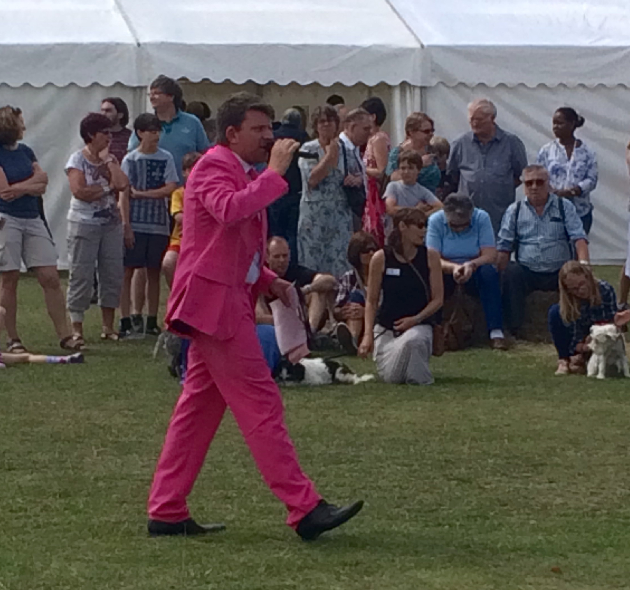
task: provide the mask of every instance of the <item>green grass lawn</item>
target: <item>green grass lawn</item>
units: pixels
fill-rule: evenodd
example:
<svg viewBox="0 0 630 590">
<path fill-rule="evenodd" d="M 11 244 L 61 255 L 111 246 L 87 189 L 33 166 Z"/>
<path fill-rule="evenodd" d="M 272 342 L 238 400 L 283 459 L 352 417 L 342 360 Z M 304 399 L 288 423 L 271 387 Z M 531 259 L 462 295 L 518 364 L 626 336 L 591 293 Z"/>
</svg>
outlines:
<svg viewBox="0 0 630 590">
<path fill-rule="evenodd" d="M 228 524 L 227 532 L 205 539 L 148 539 L 144 502 L 178 387 L 161 362 L 152 360 L 149 340 L 120 343 L 92 344 L 85 366 L 25 366 L 1 372 L 0 492 L 2 512 L 0 535 L 0 590 L 298 589 L 302 590 L 523 589 L 595 590 L 630 587 L 630 477 L 629 462 L 630 386 L 622 380 L 596 381 L 577 376 L 554 378 L 555 360 L 551 346 L 521 346 L 505 354 L 479 348 L 434 360 L 435 385 L 427 388 L 368 384 L 355 387 L 289 388 L 284 391 L 288 423 L 304 467 L 329 501 L 367 500 L 363 513 L 346 526 L 308 545 L 284 525 L 285 509 L 264 486 L 230 415 L 223 423 L 189 503 L 199 521 L 220 519 Z M 34 350 L 55 352 L 52 329 L 33 278 L 21 282 L 19 320 L 24 341 Z M 91 310 L 86 336 L 93 343 L 99 334 L 98 313 Z M 374 370 L 368 361 L 351 363 L 362 372 Z M 598 273 L 617 282 L 615 268 Z"/>
</svg>

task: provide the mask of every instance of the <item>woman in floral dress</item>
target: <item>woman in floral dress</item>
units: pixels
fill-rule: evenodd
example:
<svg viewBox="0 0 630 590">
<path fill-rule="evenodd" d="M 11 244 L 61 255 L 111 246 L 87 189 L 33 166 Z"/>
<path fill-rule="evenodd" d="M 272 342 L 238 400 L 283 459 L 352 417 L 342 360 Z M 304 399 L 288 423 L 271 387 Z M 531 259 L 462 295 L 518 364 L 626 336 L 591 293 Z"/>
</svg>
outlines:
<svg viewBox="0 0 630 590">
<path fill-rule="evenodd" d="M 339 116 L 334 108 L 327 105 L 315 109 L 312 116 L 313 131 L 317 139 L 303 144 L 301 151 L 312 153 L 316 158 L 300 158 L 298 163 L 301 171 L 303 188 L 298 227 L 298 251 L 300 264 L 319 273 L 328 273 L 334 276 L 342 276 L 350 267 L 347 258 L 347 249 L 352 233 L 352 214 L 343 188 L 344 176 L 337 135 L 339 126 Z"/>
</svg>

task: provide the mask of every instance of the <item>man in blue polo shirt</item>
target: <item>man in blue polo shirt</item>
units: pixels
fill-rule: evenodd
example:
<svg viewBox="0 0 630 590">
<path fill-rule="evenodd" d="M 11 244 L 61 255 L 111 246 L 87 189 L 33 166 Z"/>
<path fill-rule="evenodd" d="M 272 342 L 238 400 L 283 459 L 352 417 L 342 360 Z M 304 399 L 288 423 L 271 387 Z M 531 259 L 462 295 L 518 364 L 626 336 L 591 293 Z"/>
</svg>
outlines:
<svg viewBox="0 0 630 590">
<path fill-rule="evenodd" d="M 173 79 L 161 75 L 150 84 L 149 98 L 156 115 L 162 124 L 162 131 L 160 136 L 159 147 L 169 152 L 173 156 L 180 183 L 183 184 L 182 169 L 182 159 L 188 152 L 205 152 L 210 146 L 207 136 L 201 123 L 198 118 L 181 110 L 183 93 L 180 85 Z M 130 138 L 128 150 L 130 152 L 138 147 L 139 140 L 134 133 Z"/>
<path fill-rule="evenodd" d="M 448 196 L 444 202 L 444 208 L 429 217 L 425 246 L 438 252 L 441 257 L 441 264 L 444 276 L 444 294 L 445 300 L 455 292 L 457 285 L 461 285 L 469 295 L 478 295 L 483 306 L 491 347 L 498 350 L 504 350 L 506 346 L 502 325 L 501 293 L 499 275 L 496 267 L 497 253 L 493 229 L 490 217 L 487 212 L 475 207 L 470 196 L 456 193 Z"/>
</svg>

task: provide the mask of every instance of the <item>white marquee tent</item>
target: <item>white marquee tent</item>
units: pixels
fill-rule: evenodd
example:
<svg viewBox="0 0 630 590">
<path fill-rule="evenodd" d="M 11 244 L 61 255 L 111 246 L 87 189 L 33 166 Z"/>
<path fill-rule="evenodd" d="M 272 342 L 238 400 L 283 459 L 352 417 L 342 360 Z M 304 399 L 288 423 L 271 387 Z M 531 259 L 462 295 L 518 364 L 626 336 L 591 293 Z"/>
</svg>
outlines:
<svg viewBox="0 0 630 590">
<path fill-rule="evenodd" d="M 370 94 L 380 95 L 390 107 L 389 125 L 394 140 L 399 140 L 404 118 L 411 110 L 425 109 L 436 121 L 438 133 L 451 139 L 467 128 L 465 107 L 472 97 L 484 95 L 497 102 L 500 125 L 522 136 L 532 160 L 538 148 L 550 138 L 550 117 L 556 107 L 569 103 L 588 119 L 581 136 L 599 153 L 600 185 L 594 196 L 597 212 L 592 241 L 594 258 L 603 263 L 625 258 L 627 176 L 622 153 L 628 139 L 624 115 L 624 100 L 630 79 L 628 32 L 630 10 L 624 1 L 528 0 L 509 2 L 502 0 L 442 0 L 437 4 L 422 0 L 232 0 L 189 0 L 181 5 L 140 0 L 0 0 L 0 10 L 8 24 L 0 41 L 0 104 L 13 104 L 24 108 L 28 129 L 26 138 L 52 179 L 46 199 L 46 211 L 58 245 L 61 267 L 65 262 L 65 217 L 70 197 L 62 169 L 68 155 L 81 145 L 77 123 L 86 112 L 97 109 L 101 98 L 112 94 L 126 99 L 134 114 L 146 109 L 146 85 L 160 72 L 183 80 L 187 100 L 205 99 L 214 107 L 233 90 L 246 88 L 265 96 L 279 111 L 296 103 L 312 108 L 333 92 L 341 92 L 349 103 L 357 103 Z"/>
</svg>

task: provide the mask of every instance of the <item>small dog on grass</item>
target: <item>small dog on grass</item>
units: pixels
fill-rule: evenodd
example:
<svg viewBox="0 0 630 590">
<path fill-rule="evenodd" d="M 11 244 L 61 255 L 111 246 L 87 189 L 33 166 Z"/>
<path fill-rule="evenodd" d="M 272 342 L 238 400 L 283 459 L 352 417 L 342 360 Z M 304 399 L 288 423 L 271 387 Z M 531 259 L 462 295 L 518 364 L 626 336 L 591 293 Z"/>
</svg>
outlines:
<svg viewBox="0 0 630 590">
<path fill-rule="evenodd" d="M 276 369 L 274 376 L 277 381 L 282 384 L 296 384 L 312 386 L 327 385 L 340 383 L 357 385 L 374 379 L 374 375 L 370 374 L 359 376 L 346 365 L 334 360 L 322 358 L 305 358 L 294 364 L 283 358 Z"/>
<path fill-rule="evenodd" d="M 625 348 L 624 336 L 617 326 L 613 324 L 607 324 L 603 325 L 593 325 L 590 330 L 590 341 L 587 346 L 592 352 L 587 367 L 587 376 L 601 379 L 605 379 L 607 373 L 612 374 L 607 369 L 614 367 L 617 373 L 627 378 L 630 378 L 630 373 Z"/>
</svg>

